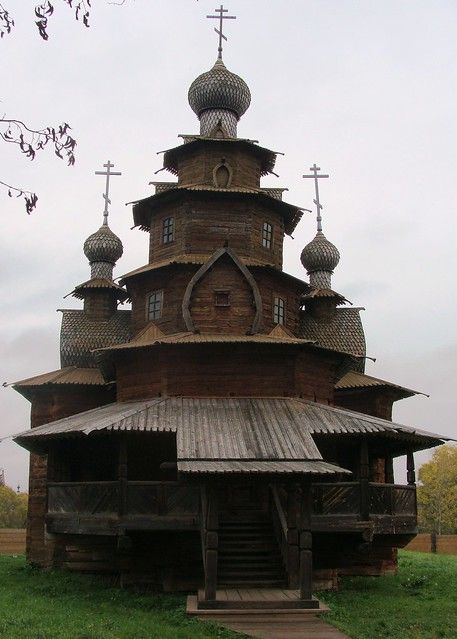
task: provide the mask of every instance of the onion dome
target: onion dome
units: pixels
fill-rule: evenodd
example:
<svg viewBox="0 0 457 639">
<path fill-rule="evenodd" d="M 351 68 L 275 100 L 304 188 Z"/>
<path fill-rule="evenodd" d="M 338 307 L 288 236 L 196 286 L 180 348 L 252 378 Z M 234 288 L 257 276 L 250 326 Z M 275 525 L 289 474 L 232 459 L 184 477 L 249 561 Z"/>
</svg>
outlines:
<svg viewBox="0 0 457 639">
<path fill-rule="evenodd" d="M 301 254 L 301 261 L 308 273 L 319 271 L 326 271 L 333 272 L 340 260 L 340 255 L 338 250 L 331 242 L 327 240 L 325 236 L 322 232 L 318 232 L 313 240 L 306 245 Z"/>
<path fill-rule="evenodd" d="M 322 231 L 318 231 L 316 235 L 312 241 L 306 245 L 301 254 L 301 261 L 307 272 L 310 277 L 310 283 L 313 287 L 327 289 L 331 289 L 331 277 L 340 259 L 340 255 L 338 249 L 329 241 L 326 238 Z"/>
<path fill-rule="evenodd" d="M 90 263 L 97 262 L 107 262 L 114 265 L 118 259 L 123 255 L 123 246 L 121 241 L 111 230 L 107 224 L 103 224 L 97 231 L 86 239 L 83 250 Z"/>
<path fill-rule="evenodd" d="M 236 123 L 247 110 L 250 104 L 251 98 L 250 90 L 243 79 L 226 68 L 222 59 L 218 59 L 211 70 L 202 74 L 195 79 L 189 88 L 188 99 L 191 107 L 203 124 L 205 112 L 214 112 L 220 120 L 224 121 L 224 113 L 233 114 L 236 128 Z M 202 134 L 209 135 L 210 129 L 204 126 Z"/>
</svg>

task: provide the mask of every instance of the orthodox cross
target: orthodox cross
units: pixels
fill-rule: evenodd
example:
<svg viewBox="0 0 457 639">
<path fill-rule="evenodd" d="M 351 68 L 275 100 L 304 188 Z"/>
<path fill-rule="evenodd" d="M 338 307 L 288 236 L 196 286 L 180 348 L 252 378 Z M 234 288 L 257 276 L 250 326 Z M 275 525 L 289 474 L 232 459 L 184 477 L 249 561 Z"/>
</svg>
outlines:
<svg viewBox="0 0 457 639">
<path fill-rule="evenodd" d="M 119 176 L 123 174 L 120 172 L 112 172 L 109 170 L 115 166 L 108 159 L 108 162 L 102 166 L 106 167 L 106 172 L 99 171 L 95 171 L 95 175 L 102 175 L 106 176 L 106 188 L 103 197 L 105 201 L 105 207 L 103 215 L 103 225 L 108 225 L 108 213 L 109 215 L 108 207 L 111 202 L 109 198 L 109 192 L 110 176 Z"/>
<path fill-rule="evenodd" d="M 222 4 L 221 4 L 220 8 L 214 11 L 220 15 L 207 15 L 206 17 L 210 19 L 219 19 L 219 29 L 215 27 L 214 30 L 219 36 L 218 58 L 222 60 L 222 40 L 227 41 L 227 37 L 223 34 L 223 20 L 228 19 L 236 19 L 236 16 L 225 15 L 223 14 L 228 12 L 228 10 L 224 8 Z"/>
<path fill-rule="evenodd" d="M 329 178 L 329 175 L 319 174 L 317 173 L 321 170 L 314 162 L 313 166 L 309 169 L 314 174 L 310 175 L 303 175 L 303 178 L 310 178 L 314 179 L 315 185 L 315 192 L 316 196 L 313 201 L 316 206 L 317 210 L 317 231 L 322 233 L 322 221 L 321 212 L 323 208 L 320 203 L 319 196 L 319 187 L 318 180 L 321 178 Z"/>
</svg>

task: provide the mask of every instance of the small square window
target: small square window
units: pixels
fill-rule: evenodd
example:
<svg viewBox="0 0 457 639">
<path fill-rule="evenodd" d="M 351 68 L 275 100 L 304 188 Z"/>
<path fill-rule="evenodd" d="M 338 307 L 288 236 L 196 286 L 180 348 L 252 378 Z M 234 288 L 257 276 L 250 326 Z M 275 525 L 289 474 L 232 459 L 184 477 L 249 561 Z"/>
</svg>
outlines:
<svg viewBox="0 0 457 639">
<path fill-rule="evenodd" d="M 230 306 L 230 291 L 225 290 L 221 290 L 219 291 L 215 291 L 215 306 L 220 307 L 226 307 Z"/>
<path fill-rule="evenodd" d="M 163 220 L 162 229 L 162 240 L 163 244 L 171 243 L 174 239 L 174 217 L 168 217 Z"/>
<path fill-rule="evenodd" d="M 285 303 L 283 299 L 279 297 L 274 297 L 273 314 L 273 320 L 275 324 L 279 324 L 283 325 L 285 317 Z"/>
<path fill-rule="evenodd" d="M 158 320 L 162 316 L 163 298 L 163 290 L 158 290 L 160 291 L 155 291 L 150 294 L 148 300 L 148 320 Z"/>
<path fill-rule="evenodd" d="M 262 234 L 262 245 L 264 248 L 271 249 L 272 245 L 273 227 L 269 222 L 265 222 L 263 223 Z"/>
</svg>

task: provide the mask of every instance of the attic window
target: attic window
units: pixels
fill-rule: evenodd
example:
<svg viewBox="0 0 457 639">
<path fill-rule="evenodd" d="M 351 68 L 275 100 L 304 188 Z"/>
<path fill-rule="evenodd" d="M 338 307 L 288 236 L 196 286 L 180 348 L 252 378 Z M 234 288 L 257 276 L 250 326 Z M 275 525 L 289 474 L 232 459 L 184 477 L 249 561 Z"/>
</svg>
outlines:
<svg viewBox="0 0 457 639">
<path fill-rule="evenodd" d="M 174 217 L 168 217 L 163 220 L 162 229 L 162 240 L 163 244 L 171 243 L 174 239 Z"/>
<path fill-rule="evenodd" d="M 285 317 L 285 303 L 283 299 L 279 297 L 274 297 L 273 314 L 273 320 L 275 324 L 283 325 Z"/>
<path fill-rule="evenodd" d="M 271 224 L 269 222 L 265 222 L 263 223 L 262 234 L 262 245 L 264 248 L 271 249 L 272 245 L 273 228 Z"/>
<path fill-rule="evenodd" d="M 148 300 L 148 321 L 160 319 L 162 315 L 163 301 L 163 290 L 157 290 L 150 293 Z"/>
<path fill-rule="evenodd" d="M 215 291 L 215 306 L 218 307 L 226 307 L 230 306 L 230 291 L 228 290 L 219 290 Z"/>
</svg>

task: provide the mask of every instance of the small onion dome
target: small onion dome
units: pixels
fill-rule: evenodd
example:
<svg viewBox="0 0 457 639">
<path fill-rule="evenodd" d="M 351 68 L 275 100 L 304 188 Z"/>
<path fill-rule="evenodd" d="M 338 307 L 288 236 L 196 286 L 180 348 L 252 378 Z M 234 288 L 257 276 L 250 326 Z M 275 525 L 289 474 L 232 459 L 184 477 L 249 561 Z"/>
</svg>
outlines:
<svg viewBox="0 0 457 639">
<path fill-rule="evenodd" d="M 88 237 L 85 242 L 83 247 L 84 253 L 90 262 L 107 262 L 114 265 L 118 259 L 123 255 L 123 246 L 121 241 L 111 230 L 108 225 L 102 225 L 96 232 Z"/>
<path fill-rule="evenodd" d="M 244 80 L 237 75 L 228 71 L 221 59 L 218 59 L 211 70 L 202 74 L 196 78 L 189 88 L 188 97 L 189 103 L 193 111 L 199 116 L 204 111 L 210 109 L 216 109 L 229 110 L 235 113 L 238 119 L 246 112 L 250 104 L 251 98 L 250 90 Z"/>
<path fill-rule="evenodd" d="M 325 271 L 332 272 L 338 264 L 340 259 L 340 255 L 338 249 L 330 242 L 326 238 L 322 232 L 318 232 L 312 241 L 306 245 L 301 254 L 301 261 L 308 273 L 319 271 Z"/>
</svg>

